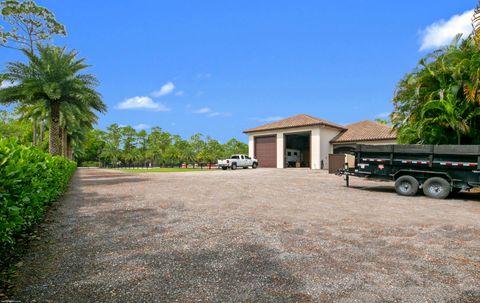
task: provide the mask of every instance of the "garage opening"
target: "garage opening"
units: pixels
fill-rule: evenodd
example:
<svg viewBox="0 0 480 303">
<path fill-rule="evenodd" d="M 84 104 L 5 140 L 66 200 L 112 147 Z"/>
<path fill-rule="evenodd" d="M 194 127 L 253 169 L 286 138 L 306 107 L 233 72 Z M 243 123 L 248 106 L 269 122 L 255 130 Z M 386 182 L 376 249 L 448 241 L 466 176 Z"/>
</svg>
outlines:
<svg viewBox="0 0 480 303">
<path fill-rule="evenodd" d="M 306 132 L 304 133 L 298 133 L 285 135 L 285 149 L 284 153 L 285 161 L 285 168 L 311 168 L 311 132 Z"/>
<path fill-rule="evenodd" d="M 261 168 L 266 167 L 273 168 L 277 168 L 277 160 L 276 135 L 272 136 L 255 137 L 254 142 L 254 156 L 258 161 L 258 166 Z"/>
</svg>

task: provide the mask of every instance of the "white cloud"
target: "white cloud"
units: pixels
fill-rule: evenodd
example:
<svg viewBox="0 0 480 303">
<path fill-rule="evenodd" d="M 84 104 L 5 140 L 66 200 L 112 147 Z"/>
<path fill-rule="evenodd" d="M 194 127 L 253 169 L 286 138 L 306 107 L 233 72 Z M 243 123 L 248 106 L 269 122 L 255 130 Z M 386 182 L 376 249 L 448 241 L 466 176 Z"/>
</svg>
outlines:
<svg viewBox="0 0 480 303">
<path fill-rule="evenodd" d="M 184 95 L 184 92 L 183 91 L 179 91 L 175 93 L 175 96 L 180 96 Z"/>
<path fill-rule="evenodd" d="M 283 117 L 279 116 L 269 116 L 271 117 L 259 118 L 251 118 L 254 120 L 258 122 L 272 122 L 284 119 Z"/>
<path fill-rule="evenodd" d="M 14 86 L 19 84 L 19 82 L 15 81 L 16 82 L 7 81 L 9 80 L 5 80 L 0 83 L 0 89 L 3 89 Z"/>
<path fill-rule="evenodd" d="M 141 123 L 133 127 L 134 129 L 139 130 L 146 130 L 151 128 L 151 126 L 147 124 L 146 124 Z"/>
<path fill-rule="evenodd" d="M 163 104 L 158 102 L 155 102 L 150 98 L 146 96 L 136 96 L 131 98 L 130 98 L 120 103 L 115 107 L 118 109 L 144 109 L 158 111 L 169 111 L 172 110 Z"/>
<path fill-rule="evenodd" d="M 390 112 L 382 112 L 384 113 L 380 113 L 375 117 L 378 118 L 388 118 L 390 116 Z"/>
<path fill-rule="evenodd" d="M 216 117 L 220 116 L 224 117 L 231 116 L 231 113 L 227 112 L 220 112 L 214 111 L 211 109 L 207 107 L 205 107 L 195 110 L 191 111 L 196 114 L 204 114 L 209 117 Z"/>
<path fill-rule="evenodd" d="M 469 10 L 460 15 L 454 15 L 448 21 L 442 20 L 437 21 L 420 31 L 422 41 L 420 49 L 421 51 L 439 48 L 450 44 L 456 35 L 461 33 L 465 39 L 472 31 L 472 17 L 475 10 Z"/>
<path fill-rule="evenodd" d="M 199 114 L 203 114 L 210 113 L 213 111 L 211 109 L 207 107 L 204 107 L 193 111 L 193 113 Z"/>
<path fill-rule="evenodd" d="M 167 95 L 173 92 L 175 88 L 175 87 L 174 83 L 170 82 L 166 82 L 159 90 L 152 93 L 152 96 L 157 97 L 159 97 Z"/>
</svg>

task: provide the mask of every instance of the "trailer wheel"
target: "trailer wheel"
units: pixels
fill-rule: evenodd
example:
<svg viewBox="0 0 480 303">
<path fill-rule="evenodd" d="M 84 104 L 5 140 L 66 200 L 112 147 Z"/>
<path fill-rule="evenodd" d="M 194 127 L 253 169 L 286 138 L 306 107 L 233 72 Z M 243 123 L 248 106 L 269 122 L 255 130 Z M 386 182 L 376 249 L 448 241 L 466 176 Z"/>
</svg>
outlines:
<svg viewBox="0 0 480 303">
<path fill-rule="evenodd" d="M 236 170 L 237 168 L 237 164 L 236 163 L 232 163 L 231 166 L 231 170 Z"/>
<path fill-rule="evenodd" d="M 419 183 L 415 178 L 411 176 L 406 175 L 398 178 L 395 182 L 395 188 L 397 193 L 401 195 L 408 196 L 414 196 L 418 191 L 419 187 Z"/>
<path fill-rule="evenodd" d="M 439 177 L 432 177 L 428 179 L 424 183 L 423 187 L 423 191 L 425 195 L 431 198 L 440 199 L 444 199 L 450 194 L 451 190 L 451 186 L 449 182 L 443 178 Z"/>
<path fill-rule="evenodd" d="M 451 193 L 454 194 L 454 195 L 459 193 L 462 189 L 463 188 L 452 188 Z"/>
<path fill-rule="evenodd" d="M 252 169 L 256 169 L 258 164 L 256 162 L 252 164 Z"/>
<path fill-rule="evenodd" d="M 223 165 L 222 170 L 227 170 L 228 167 L 224 166 Z"/>
</svg>

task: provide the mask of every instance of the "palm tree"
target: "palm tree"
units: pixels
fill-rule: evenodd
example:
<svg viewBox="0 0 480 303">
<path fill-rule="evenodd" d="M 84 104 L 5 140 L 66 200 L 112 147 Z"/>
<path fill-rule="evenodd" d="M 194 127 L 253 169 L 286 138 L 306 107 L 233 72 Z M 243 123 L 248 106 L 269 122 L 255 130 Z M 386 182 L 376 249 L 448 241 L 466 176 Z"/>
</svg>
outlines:
<svg viewBox="0 0 480 303">
<path fill-rule="evenodd" d="M 100 112 L 106 112 L 106 106 L 102 101 L 100 95 L 95 89 L 98 84 L 97 78 L 90 74 L 79 74 L 89 66 L 84 63 L 85 59 L 77 59 L 78 52 L 74 51 L 66 51 L 65 47 L 46 46 L 38 45 L 38 55 L 23 51 L 29 60 L 28 64 L 17 62 L 7 63 L 5 78 L 16 84 L 10 87 L 0 90 L 0 103 L 7 103 L 20 102 L 20 104 L 33 105 L 43 103 L 47 110 L 50 122 L 49 133 L 49 150 L 52 155 L 61 155 L 62 151 L 60 135 L 60 120 L 61 110 L 67 105 L 83 109 L 87 108 Z M 83 113 L 75 118 L 80 119 Z"/>
<path fill-rule="evenodd" d="M 461 144 L 462 135 L 467 135 L 470 131 L 470 122 L 475 118 L 480 115 L 478 108 L 472 109 L 466 101 L 456 99 L 453 94 L 448 94 L 445 99 L 437 100 L 431 100 L 424 105 L 422 109 L 422 124 L 433 127 L 437 126 L 446 130 L 451 130 L 455 134 L 456 142 L 445 142 L 448 143 L 452 143 Z"/>
</svg>

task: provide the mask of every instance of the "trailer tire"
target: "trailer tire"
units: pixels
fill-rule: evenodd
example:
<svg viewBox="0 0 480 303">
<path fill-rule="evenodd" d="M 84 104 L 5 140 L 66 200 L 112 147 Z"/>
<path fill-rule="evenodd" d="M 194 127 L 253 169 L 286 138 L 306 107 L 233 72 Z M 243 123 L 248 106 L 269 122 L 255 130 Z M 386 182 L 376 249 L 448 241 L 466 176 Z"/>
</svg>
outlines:
<svg viewBox="0 0 480 303">
<path fill-rule="evenodd" d="M 451 186 L 449 182 L 443 178 L 439 177 L 432 177 L 428 179 L 427 179 L 423 185 L 423 191 L 425 195 L 431 198 L 440 199 L 445 199 L 451 192 Z"/>
<path fill-rule="evenodd" d="M 236 170 L 237 168 L 237 164 L 236 163 L 232 163 L 231 166 L 231 170 Z"/>
<path fill-rule="evenodd" d="M 225 166 L 224 167 L 223 165 L 222 170 L 227 170 L 229 168 Z"/>
<path fill-rule="evenodd" d="M 252 165 L 252 169 L 256 169 L 258 165 L 257 163 L 253 163 Z"/>
<path fill-rule="evenodd" d="M 418 191 L 419 187 L 419 183 L 413 176 L 405 175 L 400 177 L 395 181 L 395 187 L 396 191 L 399 195 L 408 196 L 415 196 Z"/>
</svg>

